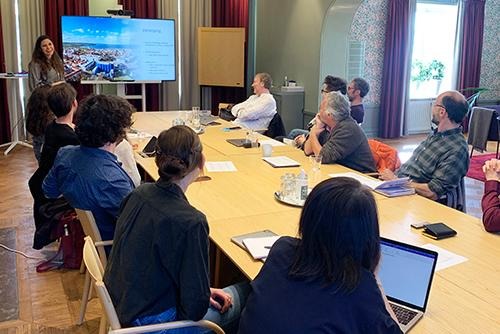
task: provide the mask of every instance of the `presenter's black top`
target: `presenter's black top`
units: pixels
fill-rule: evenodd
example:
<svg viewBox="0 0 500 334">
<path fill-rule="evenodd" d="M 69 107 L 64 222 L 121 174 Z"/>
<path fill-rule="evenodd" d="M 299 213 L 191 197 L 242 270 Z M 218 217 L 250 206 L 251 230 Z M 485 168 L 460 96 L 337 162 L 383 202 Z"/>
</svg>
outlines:
<svg viewBox="0 0 500 334">
<path fill-rule="evenodd" d="M 173 183 L 159 181 L 155 183 L 146 183 L 135 189 L 123 202 L 116 228 L 111 254 L 105 270 L 104 280 L 122 325 L 129 326 L 133 320 L 147 316 L 157 315 L 175 306 L 178 319 L 200 320 L 207 312 L 210 296 L 208 254 L 208 225 L 205 215 L 190 205 L 180 187 Z"/>
<path fill-rule="evenodd" d="M 366 270 L 362 272 L 361 280 L 357 288 L 349 294 L 339 290 L 337 285 L 325 284 L 324 278 L 310 279 L 304 280 L 290 277 L 288 274 L 299 239 L 288 237 L 282 237 L 274 245 L 261 271 L 252 283 L 253 290 L 248 299 L 240 321 L 239 333 L 243 334 L 258 333 L 285 333 L 289 334 L 300 333 L 347 333 L 351 334 L 360 333 L 401 333 L 400 328 L 385 309 L 385 305 L 373 273 Z"/>
</svg>

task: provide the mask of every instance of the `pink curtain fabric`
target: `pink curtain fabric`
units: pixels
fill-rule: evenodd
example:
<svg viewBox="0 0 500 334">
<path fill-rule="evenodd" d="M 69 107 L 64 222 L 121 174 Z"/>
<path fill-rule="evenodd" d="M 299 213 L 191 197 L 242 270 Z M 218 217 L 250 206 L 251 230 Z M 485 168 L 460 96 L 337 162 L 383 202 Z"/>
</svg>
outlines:
<svg viewBox="0 0 500 334">
<path fill-rule="evenodd" d="M 483 39 L 484 23 L 484 13 L 486 0 L 465 0 L 463 11 L 462 38 L 459 59 L 458 88 L 460 90 L 473 87 L 479 87 Z M 475 93 L 475 91 L 465 91 L 464 94 L 467 97 Z"/>
<path fill-rule="evenodd" d="M 406 91 L 406 78 L 410 60 L 408 56 L 409 40 L 410 0 L 389 0 L 389 9 L 386 27 L 385 49 L 384 62 L 382 83 L 379 128 L 379 136 L 382 138 L 396 138 L 401 136 L 402 132 L 402 122 Z"/>
<path fill-rule="evenodd" d="M 248 41 L 249 16 L 249 12 L 248 8 L 249 2 L 248 0 L 212 0 L 212 27 L 244 27 L 246 34 L 246 41 Z M 237 87 L 212 87 L 212 111 L 218 110 L 218 104 L 222 102 L 227 103 L 238 103 L 246 100 L 246 87 L 241 88 Z M 245 84 L 246 82 L 247 54 L 247 45 L 245 45 Z"/>
<path fill-rule="evenodd" d="M 62 50 L 61 17 L 66 15 L 71 16 L 71 15 L 78 16 L 87 16 L 89 13 L 89 0 L 74 0 L 70 1 L 62 0 L 44 0 L 45 12 L 45 27 L 46 33 L 52 40 L 59 55 L 62 56 Z M 79 100 L 92 93 L 92 85 L 83 85 L 78 82 L 71 82 L 77 91 Z"/>
</svg>

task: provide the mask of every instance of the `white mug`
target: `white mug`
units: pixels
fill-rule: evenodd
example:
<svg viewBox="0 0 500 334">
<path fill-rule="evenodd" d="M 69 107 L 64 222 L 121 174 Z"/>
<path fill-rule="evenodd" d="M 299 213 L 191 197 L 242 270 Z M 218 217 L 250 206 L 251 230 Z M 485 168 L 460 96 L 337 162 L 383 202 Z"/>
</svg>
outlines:
<svg viewBox="0 0 500 334">
<path fill-rule="evenodd" d="M 272 156 L 273 148 L 271 144 L 262 144 L 262 153 L 263 157 L 268 157 Z"/>
</svg>

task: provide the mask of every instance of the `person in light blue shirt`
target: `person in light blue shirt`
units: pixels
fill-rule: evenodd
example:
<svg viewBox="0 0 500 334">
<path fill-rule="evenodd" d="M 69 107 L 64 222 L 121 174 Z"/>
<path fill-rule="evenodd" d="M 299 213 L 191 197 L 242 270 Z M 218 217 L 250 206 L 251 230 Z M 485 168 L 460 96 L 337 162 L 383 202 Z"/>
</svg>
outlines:
<svg viewBox="0 0 500 334">
<path fill-rule="evenodd" d="M 133 108 L 127 101 L 119 97 L 102 95 L 88 96 L 81 104 L 76 114 L 75 130 L 81 144 L 80 146 L 70 146 L 60 149 L 53 166 L 43 183 L 43 190 L 47 198 L 56 198 L 62 196 L 75 208 L 92 211 L 103 240 L 113 240 L 115 225 L 122 200 L 134 189 L 133 181 L 121 166 L 114 152 L 117 145 L 125 138 L 126 130 L 132 123 L 131 117 Z"/>
</svg>

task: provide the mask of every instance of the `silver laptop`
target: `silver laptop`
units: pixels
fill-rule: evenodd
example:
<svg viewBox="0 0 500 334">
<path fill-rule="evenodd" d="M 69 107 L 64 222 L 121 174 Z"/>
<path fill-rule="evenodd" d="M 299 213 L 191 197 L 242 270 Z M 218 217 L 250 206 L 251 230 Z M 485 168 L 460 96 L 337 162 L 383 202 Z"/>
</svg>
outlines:
<svg viewBox="0 0 500 334">
<path fill-rule="evenodd" d="M 401 329 L 405 334 L 422 316 L 426 309 L 428 299 L 437 261 L 438 256 L 437 252 L 396 241 L 384 238 L 381 238 L 381 261 L 378 274 L 384 290 L 388 298 L 389 302 L 397 317 Z"/>
</svg>

